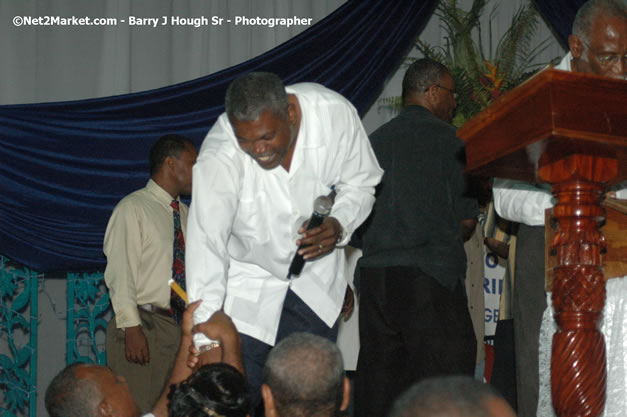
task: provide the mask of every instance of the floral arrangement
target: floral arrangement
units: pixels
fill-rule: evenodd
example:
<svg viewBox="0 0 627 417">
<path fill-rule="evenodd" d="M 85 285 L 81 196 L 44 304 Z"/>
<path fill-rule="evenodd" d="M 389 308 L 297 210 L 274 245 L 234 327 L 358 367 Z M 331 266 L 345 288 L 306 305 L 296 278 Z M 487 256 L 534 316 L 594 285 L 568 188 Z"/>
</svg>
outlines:
<svg viewBox="0 0 627 417">
<path fill-rule="evenodd" d="M 532 4 L 522 5 L 512 19 L 511 26 L 499 41 L 495 51 L 492 50 L 492 28 L 490 23 L 488 30 L 488 52 L 484 51 L 480 18 L 488 0 L 474 0 L 471 8 L 468 12 L 460 8 L 457 0 L 441 0 L 436 9 L 436 15 L 440 17 L 447 34 L 444 47 L 434 47 L 418 39 L 414 45 L 424 56 L 440 62 L 449 68 L 455 81 L 458 95 L 456 114 L 452 123 L 459 128 L 467 120 L 487 106 L 504 92 L 514 88 L 544 64 L 532 64 L 537 56 L 547 48 L 550 40 L 547 38 L 532 48 L 532 39 L 538 24 L 538 14 Z M 400 109 L 400 97 L 383 99 L 384 104 Z M 498 3 L 491 10 L 489 18 L 491 22 L 498 9 Z M 416 59 L 408 59 L 407 66 Z"/>
</svg>

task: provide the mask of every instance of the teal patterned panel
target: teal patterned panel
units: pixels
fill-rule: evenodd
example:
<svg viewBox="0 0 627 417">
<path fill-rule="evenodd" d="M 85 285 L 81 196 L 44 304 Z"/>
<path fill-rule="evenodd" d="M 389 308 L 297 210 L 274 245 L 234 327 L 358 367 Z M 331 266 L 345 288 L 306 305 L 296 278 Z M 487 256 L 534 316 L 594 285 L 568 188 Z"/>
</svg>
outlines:
<svg viewBox="0 0 627 417">
<path fill-rule="evenodd" d="M 67 278 L 67 313 L 66 364 L 77 362 L 94 363 L 106 365 L 106 353 L 101 343 L 99 347 L 98 339 L 103 341 L 106 331 L 107 321 L 105 317 L 111 309 L 109 295 L 104 280 L 103 273 L 68 273 Z"/>
<path fill-rule="evenodd" d="M 0 417 L 36 416 L 37 345 L 38 301 L 38 286 L 39 274 L 24 267 L 17 266 L 6 258 L 0 255 Z"/>
</svg>

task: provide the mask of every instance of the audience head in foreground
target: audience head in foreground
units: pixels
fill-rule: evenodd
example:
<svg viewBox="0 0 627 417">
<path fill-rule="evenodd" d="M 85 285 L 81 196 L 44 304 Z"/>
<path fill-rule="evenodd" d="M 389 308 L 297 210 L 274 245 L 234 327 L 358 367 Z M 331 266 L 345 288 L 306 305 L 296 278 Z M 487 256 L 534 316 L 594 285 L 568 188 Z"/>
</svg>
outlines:
<svg viewBox="0 0 627 417">
<path fill-rule="evenodd" d="M 214 363 L 201 367 L 186 380 L 177 385 L 173 385 L 168 396 L 168 408 L 170 416 L 183 417 L 247 417 L 250 406 L 250 394 L 247 382 L 242 374 L 234 367 L 225 363 Z"/>
<path fill-rule="evenodd" d="M 188 306 L 183 316 L 181 342 L 166 388 L 173 386 L 169 398 L 167 388 L 162 393 L 149 416 L 164 417 L 168 415 L 168 398 L 173 402 L 169 407 L 175 409 L 171 415 L 192 417 L 198 415 L 214 417 L 245 417 L 249 406 L 249 389 L 243 375 L 233 367 L 224 363 L 214 364 L 199 369 L 196 374 L 191 375 L 191 368 L 187 365 L 189 352 L 192 345 L 192 316 L 200 302 L 194 302 Z M 65 367 L 53 379 L 46 391 L 45 398 L 45 405 L 50 417 L 139 417 L 140 410 L 124 377 L 117 375 L 109 368 L 101 365 L 75 363 Z M 232 333 L 234 329 L 232 322 L 223 312 L 217 312 L 208 321 L 198 325 L 196 330 L 212 336 L 224 343 L 230 340 L 226 333 Z M 242 361 L 225 356 L 226 360 L 238 365 Z M 234 356 L 239 355 L 239 350 L 228 348 L 234 352 Z M 237 337 L 234 342 L 240 343 Z"/>
<path fill-rule="evenodd" d="M 515 417 L 516 415 L 507 402 L 489 385 L 465 376 L 449 376 L 443 377 L 429 378 L 415 384 L 397 399 L 390 413 L 390 417 Z"/>
<path fill-rule="evenodd" d="M 94 417 L 105 416 L 136 417 L 141 413 L 134 400 L 124 377 L 118 376 L 109 368 L 98 365 L 75 363 L 68 366 L 55 376 L 46 391 L 45 398 L 45 405 L 50 417 Z"/>
<path fill-rule="evenodd" d="M 271 351 L 264 366 L 262 392 L 264 401 L 266 417 L 280 417 L 337 416 L 348 407 L 350 385 L 345 375 L 341 353 L 335 344 L 324 338 L 309 333 L 294 333 L 280 342 Z"/>
<path fill-rule="evenodd" d="M 572 70 L 578 72 L 591 73 L 614 78 L 627 79 L 627 6 L 625 0 L 589 0 L 578 10 L 573 24 L 572 33 L 568 40 L 571 53 L 573 57 L 572 64 Z"/>
</svg>

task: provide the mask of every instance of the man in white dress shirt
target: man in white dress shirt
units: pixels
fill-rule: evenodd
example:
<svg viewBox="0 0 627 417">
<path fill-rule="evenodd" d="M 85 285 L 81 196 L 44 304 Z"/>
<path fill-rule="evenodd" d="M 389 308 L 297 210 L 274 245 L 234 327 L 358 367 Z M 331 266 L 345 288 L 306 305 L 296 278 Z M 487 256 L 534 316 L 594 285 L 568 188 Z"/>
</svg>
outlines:
<svg viewBox="0 0 627 417">
<path fill-rule="evenodd" d="M 194 317 L 196 322 L 204 321 L 214 312 L 222 308 L 231 317 L 241 335 L 244 361 L 255 403 L 259 403 L 262 371 L 266 357 L 273 345 L 293 332 L 304 331 L 335 340 L 337 333 L 336 323 L 342 309 L 347 287 L 345 255 L 335 247 L 346 245 L 353 231 L 366 219 L 374 204 L 374 190 L 382 174 L 356 110 L 344 97 L 318 84 L 303 83 L 285 87 L 274 73 L 251 73 L 234 80 L 227 90 L 225 104 L 226 112 L 221 115 L 204 140 L 194 170 L 193 199 L 189 215 L 186 260 L 187 287 L 191 302 L 201 298 L 202 302 Z M 321 225 L 306 231 L 304 226 L 312 211 L 315 197 L 329 194 L 333 189 L 337 193 L 331 213 Z M 220 359 L 221 347 L 202 337 L 194 340 L 197 346 L 208 350 L 201 355 L 201 363 Z M 305 246 L 297 251 L 307 260 L 300 275 L 287 279 L 289 266 L 300 245 Z"/>
<path fill-rule="evenodd" d="M 522 417 L 535 416 L 538 399 L 538 340 L 543 311 L 546 307 L 546 296 L 544 290 L 544 263 L 537 260 L 544 258 L 544 211 L 555 203 L 548 185 L 539 186 L 510 180 L 496 180 L 494 184 L 494 202 L 497 213 L 505 219 L 521 223 L 518 236 L 513 307 L 518 400 L 518 414 Z M 573 32 L 569 39 L 570 51 L 556 68 L 565 71 L 590 73 L 621 79 L 627 79 L 627 25 L 625 3 L 620 0 L 590 0 L 579 9 L 573 24 Z M 619 197 L 626 198 L 627 193 L 619 190 Z"/>
</svg>

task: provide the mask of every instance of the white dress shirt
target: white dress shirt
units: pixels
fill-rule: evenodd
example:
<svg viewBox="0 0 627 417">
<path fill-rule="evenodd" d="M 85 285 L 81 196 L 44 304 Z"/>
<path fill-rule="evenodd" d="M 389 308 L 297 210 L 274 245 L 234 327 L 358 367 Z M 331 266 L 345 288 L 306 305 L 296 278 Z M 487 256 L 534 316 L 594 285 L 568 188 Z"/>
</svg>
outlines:
<svg viewBox="0 0 627 417">
<path fill-rule="evenodd" d="M 531 226 L 543 226 L 545 222 L 545 210 L 552 207 L 555 203 L 555 199 L 548 184 L 532 184 L 514 180 L 495 178 L 493 185 L 493 189 L 494 207 L 499 216 L 507 220 L 525 224 Z"/>
<path fill-rule="evenodd" d="M 286 291 L 290 288 L 329 326 L 333 326 L 340 313 L 346 287 L 346 261 L 343 251 L 335 250 L 318 259 L 306 263 L 300 276 L 287 280 L 289 265 L 296 252 L 297 231 L 312 212 L 314 198 L 329 194 L 333 185 L 338 193 L 330 215 L 337 219 L 347 233 L 344 245 L 353 231 L 366 219 L 374 203 L 374 188 L 379 182 L 382 174 L 356 110 L 344 97 L 320 85 L 308 82 L 287 87 L 287 92 L 297 97 L 302 115 L 296 144 L 289 172 L 280 166 L 266 171 L 239 147 L 226 114 L 221 115 L 204 140 L 193 173 L 193 198 L 190 211 L 186 251 L 186 275 L 189 300 L 203 299 L 193 318 L 195 323 L 207 320 L 221 306 L 230 315 L 239 331 L 270 345 L 274 344 Z M 208 339 L 197 335 L 196 344 L 206 344 Z"/>
<path fill-rule="evenodd" d="M 172 277 L 173 249 L 174 235 L 173 210 L 170 204 L 174 198 L 150 178 L 145 187 L 130 194 L 121 200 L 115 208 L 107 225 L 104 242 L 104 252 L 107 258 L 107 264 L 104 274 L 105 282 L 109 289 L 113 309 L 116 316 L 116 327 L 121 328 L 131 327 L 141 324 L 137 305 L 153 304 L 157 307 L 170 309 L 170 289 L 168 282 Z M 182 229 L 185 236 L 188 207 L 180 202 L 180 216 Z"/>
<path fill-rule="evenodd" d="M 514 180 L 495 179 L 493 187 L 493 193 L 495 209 L 499 216 L 507 220 L 525 224 L 531 226 L 543 226 L 545 222 L 545 210 L 552 207 L 556 201 L 551 192 L 551 188 L 548 184 L 536 185 Z M 568 71 L 572 71 L 571 63 L 572 59 L 570 51 L 554 69 Z M 617 198 L 627 198 L 627 187 L 617 191 Z"/>
</svg>

